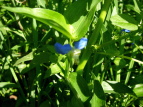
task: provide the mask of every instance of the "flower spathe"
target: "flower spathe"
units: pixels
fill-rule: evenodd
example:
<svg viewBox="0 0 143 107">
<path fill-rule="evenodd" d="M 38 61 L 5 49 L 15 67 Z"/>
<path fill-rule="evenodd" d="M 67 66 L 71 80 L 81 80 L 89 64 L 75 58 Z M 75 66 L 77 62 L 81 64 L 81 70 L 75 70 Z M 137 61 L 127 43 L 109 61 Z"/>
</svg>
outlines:
<svg viewBox="0 0 143 107">
<path fill-rule="evenodd" d="M 56 52 L 60 54 L 64 54 L 62 55 L 66 54 L 72 50 L 77 49 L 81 50 L 82 49 L 87 45 L 87 43 L 88 39 L 86 38 L 82 38 L 78 41 L 74 42 L 74 47 L 71 47 L 70 44 L 67 44 L 63 45 L 59 43 L 55 43 L 54 47 L 55 47 Z"/>
</svg>

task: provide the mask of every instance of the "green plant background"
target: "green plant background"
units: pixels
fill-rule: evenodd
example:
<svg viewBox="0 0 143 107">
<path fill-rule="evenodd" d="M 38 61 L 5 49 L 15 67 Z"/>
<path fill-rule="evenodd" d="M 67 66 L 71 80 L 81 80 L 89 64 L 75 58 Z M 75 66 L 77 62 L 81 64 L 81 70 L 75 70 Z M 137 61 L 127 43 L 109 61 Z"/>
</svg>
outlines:
<svg viewBox="0 0 143 107">
<path fill-rule="evenodd" d="M 143 18 L 143 2 L 139 0 L 66 0 L 10 0 L 1 0 L 0 3 L 0 107 L 9 107 L 9 105 L 16 107 L 129 107 L 143 106 L 143 41 L 142 30 L 143 26 L 142 22 Z M 85 49 L 82 50 L 79 59 L 80 60 L 79 64 L 72 64 L 73 59 L 67 55 L 62 55 L 55 52 L 54 45 L 57 41 L 62 44 L 71 44 L 83 37 L 88 38 L 88 43 Z M 127 29 L 131 32 L 124 32 L 123 29 Z"/>
</svg>

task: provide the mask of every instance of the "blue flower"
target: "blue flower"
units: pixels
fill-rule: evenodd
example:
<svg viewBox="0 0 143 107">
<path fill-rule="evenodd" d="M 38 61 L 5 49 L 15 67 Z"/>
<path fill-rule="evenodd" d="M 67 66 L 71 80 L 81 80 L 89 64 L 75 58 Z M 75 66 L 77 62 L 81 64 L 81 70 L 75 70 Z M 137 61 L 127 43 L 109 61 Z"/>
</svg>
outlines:
<svg viewBox="0 0 143 107">
<path fill-rule="evenodd" d="M 63 45 L 59 43 L 57 43 L 54 45 L 56 52 L 57 52 L 61 54 L 65 54 L 68 53 L 71 49 L 72 51 L 72 47 L 68 44 Z"/>
<path fill-rule="evenodd" d="M 128 32 L 126 33 L 130 32 L 130 30 L 124 29 L 120 30 L 126 32 Z"/>
<path fill-rule="evenodd" d="M 89 39 L 85 38 L 82 38 L 78 41 L 74 42 L 74 47 L 72 47 L 68 44 L 63 45 L 59 43 L 55 43 L 54 47 L 55 47 L 56 52 L 62 54 L 66 54 L 73 49 L 80 49 L 80 50 L 84 48 L 87 44 L 87 40 Z"/>
<path fill-rule="evenodd" d="M 80 50 L 84 48 L 87 44 L 87 40 L 89 39 L 85 38 L 82 38 L 78 41 L 74 42 L 74 46 L 76 49 L 80 49 Z"/>
</svg>

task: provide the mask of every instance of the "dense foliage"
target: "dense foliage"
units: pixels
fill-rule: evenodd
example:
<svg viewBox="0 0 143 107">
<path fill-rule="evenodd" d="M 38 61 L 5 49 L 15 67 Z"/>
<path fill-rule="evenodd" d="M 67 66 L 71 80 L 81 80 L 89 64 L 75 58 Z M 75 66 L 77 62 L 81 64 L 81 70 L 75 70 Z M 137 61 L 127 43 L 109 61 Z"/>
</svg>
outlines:
<svg viewBox="0 0 143 107">
<path fill-rule="evenodd" d="M 22 0 L 1 0 L 0 3 L 0 107 L 10 107 L 8 106 L 16 107 L 128 107 L 126 106 L 135 107 L 143 107 L 143 29 L 143 0 Z"/>
</svg>

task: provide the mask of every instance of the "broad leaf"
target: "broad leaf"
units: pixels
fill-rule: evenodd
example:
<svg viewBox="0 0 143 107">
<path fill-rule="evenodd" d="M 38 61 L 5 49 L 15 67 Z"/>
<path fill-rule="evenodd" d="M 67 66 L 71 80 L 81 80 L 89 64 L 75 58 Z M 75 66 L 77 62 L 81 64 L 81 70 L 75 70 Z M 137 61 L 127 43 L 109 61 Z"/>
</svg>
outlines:
<svg viewBox="0 0 143 107">
<path fill-rule="evenodd" d="M 68 21 L 72 26 L 74 30 L 73 30 L 72 34 L 73 36 L 78 38 L 79 39 L 84 36 L 88 29 L 92 21 L 96 8 L 97 4 L 102 0 L 79 0 L 75 2 L 68 8 L 67 9 L 64 15 Z"/>
<path fill-rule="evenodd" d="M 133 90 L 134 92 L 137 96 L 138 97 L 143 97 L 143 84 L 139 84 L 135 85 L 135 86 Z"/>
<path fill-rule="evenodd" d="M 105 105 L 105 95 L 102 87 L 98 80 L 94 80 L 94 92 L 93 96 L 91 100 L 91 107 L 95 107 L 96 104 L 96 107 L 104 107 Z"/>
<path fill-rule="evenodd" d="M 46 71 L 44 78 L 46 78 L 50 76 L 55 74 L 60 73 L 63 75 L 64 75 L 64 71 L 66 67 L 66 64 L 62 62 L 58 62 L 57 64 L 52 63 L 49 68 L 50 69 Z"/>
<path fill-rule="evenodd" d="M 114 59 L 114 64 L 116 65 L 115 68 L 117 70 L 121 69 L 121 68 L 125 67 L 126 63 L 126 62 L 123 58 L 117 57 Z"/>
<path fill-rule="evenodd" d="M 48 9 L 36 8 L 20 7 L 2 7 L 12 12 L 19 13 L 25 15 L 29 17 L 34 18 L 39 21 L 44 23 L 44 24 L 52 26 L 54 28 L 62 33 L 67 37 L 73 39 L 77 39 L 74 37 L 75 36 L 71 34 L 72 29 L 70 28 L 72 28 L 67 22 L 67 21 L 63 15 L 59 13 Z"/>
<path fill-rule="evenodd" d="M 51 102 L 48 100 L 45 101 L 40 104 L 40 107 L 51 107 Z"/>
<path fill-rule="evenodd" d="M 75 72 L 74 72 L 70 74 L 68 80 L 69 85 L 77 98 L 78 98 L 83 102 L 84 102 L 89 98 L 90 94 L 86 81 L 82 78 L 83 77 L 79 75 Z"/>
<path fill-rule="evenodd" d="M 102 86 L 103 88 L 105 93 L 128 93 L 132 95 L 135 95 L 133 91 L 127 86 L 119 82 L 113 81 L 104 81 L 102 82 Z"/>
<path fill-rule="evenodd" d="M 79 99 L 74 96 L 75 97 L 72 97 L 71 101 L 69 101 L 67 102 L 67 106 L 65 107 L 84 107 L 84 106 L 80 99 Z"/>
<path fill-rule="evenodd" d="M 123 14 L 118 14 L 120 15 L 115 15 L 111 17 L 111 21 L 113 25 L 115 25 L 124 29 L 133 30 L 137 30 L 138 28 L 136 20 L 131 17 L 131 16 Z"/>
</svg>

